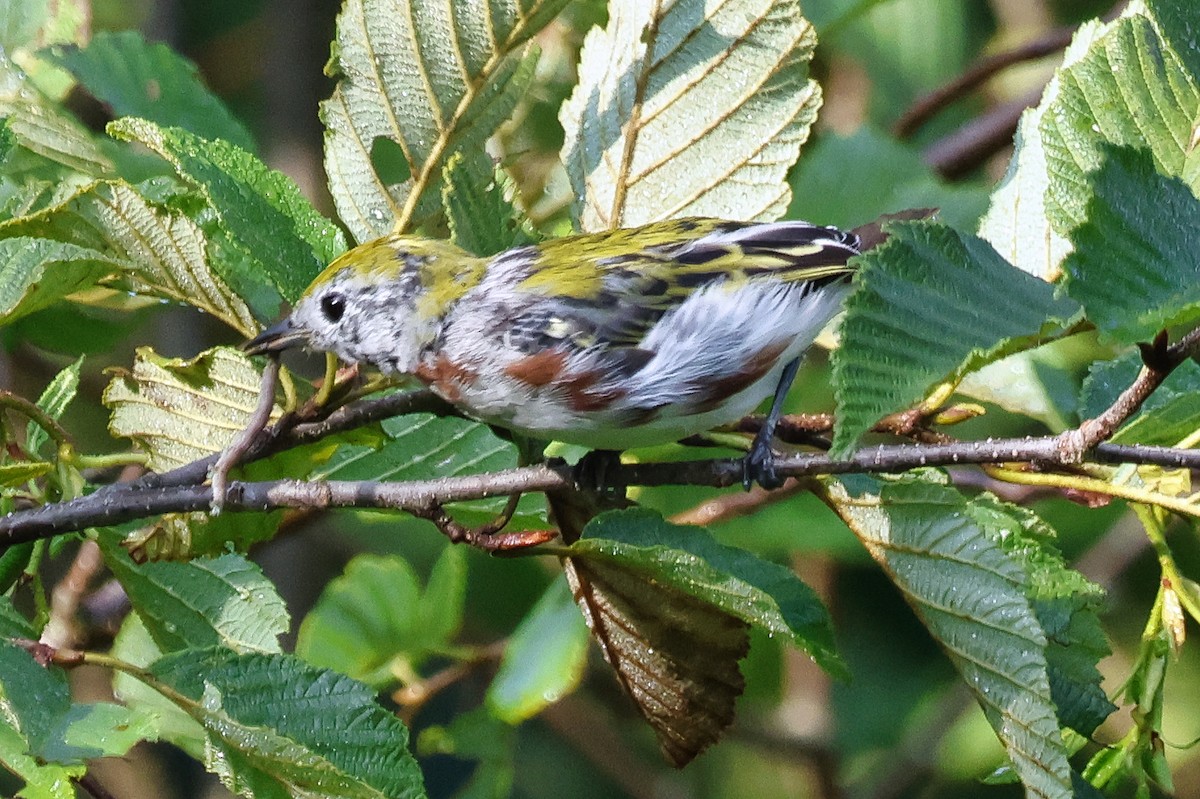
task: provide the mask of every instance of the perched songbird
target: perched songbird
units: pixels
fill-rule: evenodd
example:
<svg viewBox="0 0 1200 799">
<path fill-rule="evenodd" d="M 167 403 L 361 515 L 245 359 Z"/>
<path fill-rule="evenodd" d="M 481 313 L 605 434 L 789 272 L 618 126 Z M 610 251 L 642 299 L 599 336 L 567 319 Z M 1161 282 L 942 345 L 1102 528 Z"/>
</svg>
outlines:
<svg viewBox="0 0 1200 799">
<path fill-rule="evenodd" d="M 797 221 L 756 224 L 693 218 L 545 241 L 480 259 L 447 242 L 391 234 L 349 250 L 318 276 L 286 319 L 247 343 L 248 353 L 274 352 L 298 344 L 333 352 L 348 362 L 367 363 L 386 373 L 416 376 L 440 396 L 477 419 L 537 438 L 614 450 L 671 442 L 741 418 L 774 391 L 775 402 L 745 461 L 745 480 L 773 488 L 781 483 L 774 470 L 771 447 L 774 426 L 802 355 L 839 308 L 853 271 L 846 261 L 860 251 L 858 235 Z"/>
</svg>

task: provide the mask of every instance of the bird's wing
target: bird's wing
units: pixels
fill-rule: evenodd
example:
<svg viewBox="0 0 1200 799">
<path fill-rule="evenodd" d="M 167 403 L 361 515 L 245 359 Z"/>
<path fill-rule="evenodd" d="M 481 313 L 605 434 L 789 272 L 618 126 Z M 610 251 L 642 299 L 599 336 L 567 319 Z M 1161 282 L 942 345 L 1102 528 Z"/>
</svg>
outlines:
<svg viewBox="0 0 1200 799">
<path fill-rule="evenodd" d="M 536 262 L 517 287 L 532 301 L 512 329 L 511 340 L 522 350 L 533 353 L 566 341 L 577 349 L 601 349 L 613 368 L 636 371 L 651 355 L 641 348 L 647 334 L 663 316 L 697 291 L 714 284 L 773 278 L 788 283 L 807 281 L 813 286 L 845 278 L 852 272 L 846 261 L 859 252 L 856 235 L 799 221 L 758 224 L 685 218 L 639 228 L 558 239 L 542 244 L 540 258 L 556 264 L 554 270 L 538 269 Z"/>
</svg>

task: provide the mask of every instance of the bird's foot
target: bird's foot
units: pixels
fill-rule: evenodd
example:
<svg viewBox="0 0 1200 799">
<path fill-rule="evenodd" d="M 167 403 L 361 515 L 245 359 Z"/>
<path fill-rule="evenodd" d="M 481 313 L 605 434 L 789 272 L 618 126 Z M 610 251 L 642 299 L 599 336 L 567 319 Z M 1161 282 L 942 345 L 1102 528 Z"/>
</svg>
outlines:
<svg viewBox="0 0 1200 799">
<path fill-rule="evenodd" d="M 619 470 L 620 462 L 620 452 L 609 450 L 595 450 L 587 453 L 574 465 L 573 476 L 575 485 L 581 490 L 596 494 L 603 497 L 624 497 L 625 486 L 614 480 Z"/>
<path fill-rule="evenodd" d="M 775 454 L 771 445 L 770 437 L 759 435 L 755 439 L 749 451 L 743 459 L 743 486 L 748 492 L 755 482 L 766 490 L 772 490 L 781 487 L 787 478 L 778 475 L 775 463 Z"/>
</svg>

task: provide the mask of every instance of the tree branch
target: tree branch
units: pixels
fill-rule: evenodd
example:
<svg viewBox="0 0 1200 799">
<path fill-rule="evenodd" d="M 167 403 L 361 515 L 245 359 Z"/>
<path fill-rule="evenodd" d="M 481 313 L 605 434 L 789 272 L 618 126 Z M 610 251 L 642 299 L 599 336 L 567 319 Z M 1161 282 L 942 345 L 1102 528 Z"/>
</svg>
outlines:
<svg viewBox="0 0 1200 799">
<path fill-rule="evenodd" d="M 923 427 L 923 416 L 902 412 L 882 421 L 878 428 L 905 434 L 924 431 L 918 443 L 866 447 L 839 461 L 823 453 L 802 453 L 778 458 L 777 470 L 784 477 L 856 473 L 900 472 L 921 467 L 972 464 L 1031 463 L 1043 470 L 1054 466 L 1074 467 L 1083 461 L 1155 465 L 1167 468 L 1200 468 L 1200 451 L 1150 446 L 1115 445 L 1102 442 L 1124 423 L 1179 364 L 1200 350 L 1200 327 L 1168 346 L 1165 333 L 1141 349 L 1145 366 L 1135 380 L 1105 412 L 1058 436 L 956 442 Z M 534 492 L 546 493 L 550 503 L 561 529 L 574 528 L 575 505 L 591 507 L 598 498 L 577 488 L 572 467 L 560 461 L 490 473 L 397 483 L 370 481 L 299 481 L 231 482 L 225 491 L 224 507 L 230 511 L 266 511 L 278 509 L 378 508 L 402 510 L 431 521 L 452 540 L 494 551 L 520 548 L 547 540 L 547 530 L 496 536 L 502 522 L 473 529 L 460 525 L 443 509 L 446 503 Z M 202 511 L 211 507 L 215 489 L 203 483 L 216 455 L 161 475 L 150 475 L 62 503 L 15 511 L 0 519 L 0 548 L 96 526 L 106 526 L 163 514 Z M 416 391 L 348 405 L 321 419 L 301 423 L 289 416 L 267 428 L 236 460 L 246 460 L 395 415 L 420 411 L 446 412 L 454 410 L 428 392 Z M 741 482 L 744 467 L 740 458 L 659 463 L 613 464 L 606 472 L 608 484 L 624 486 L 688 485 L 726 487 Z M 804 437 L 829 421 L 824 417 L 801 417 L 791 434 Z M 754 418 L 742 423 L 754 427 Z M 718 512 L 738 512 L 725 507 Z"/>
<path fill-rule="evenodd" d="M 397 483 L 369 481 L 300 481 L 230 482 L 224 510 L 261 512 L 283 508 L 371 508 L 404 510 L 427 518 L 445 503 L 531 492 L 574 492 L 573 469 L 563 461 L 482 474 Z M 1023 462 L 1070 465 L 1063 457 L 1058 435 L 1035 438 L 993 439 L 982 441 L 885 445 L 862 448 L 843 461 L 821 454 L 795 454 L 777 460 L 779 474 L 794 477 L 823 474 L 899 472 L 929 466 Z M 211 505 L 212 488 L 203 484 L 203 470 L 197 482 L 189 485 L 163 485 L 97 493 L 70 501 L 12 513 L 0 519 L 0 542 L 5 546 L 96 526 L 105 526 L 168 513 L 204 511 Z M 689 485 L 727 487 L 740 483 L 743 469 L 740 458 L 613 465 L 610 476 L 615 484 L 631 486 Z M 1087 454 L 1092 462 L 1152 464 L 1171 468 L 1200 468 L 1200 450 L 1180 450 L 1164 447 L 1099 445 Z"/>
</svg>

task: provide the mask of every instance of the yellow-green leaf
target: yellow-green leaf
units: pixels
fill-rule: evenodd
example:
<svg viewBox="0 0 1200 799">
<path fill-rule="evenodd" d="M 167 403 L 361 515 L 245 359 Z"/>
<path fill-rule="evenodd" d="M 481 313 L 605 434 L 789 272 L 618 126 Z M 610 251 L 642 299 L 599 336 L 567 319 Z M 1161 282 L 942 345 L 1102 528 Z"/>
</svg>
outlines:
<svg viewBox="0 0 1200 799">
<path fill-rule="evenodd" d="M 576 199 L 575 213 L 580 230 L 591 231 L 638 225 L 673 217 L 695 215 L 740 219 L 774 219 L 786 209 L 791 195 L 785 177 L 806 139 L 821 101 L 819 86 L 807 76 L 816 37 L 796 0 L 726 2 L 617 0 L 609 5 L 609 22 L 605 30 L 593 30 L 585 40 L 579 69 L 580 83 L 559 114 L 567 136 L 562 154 Z"/>
</svg>

